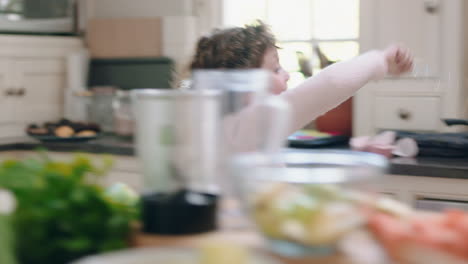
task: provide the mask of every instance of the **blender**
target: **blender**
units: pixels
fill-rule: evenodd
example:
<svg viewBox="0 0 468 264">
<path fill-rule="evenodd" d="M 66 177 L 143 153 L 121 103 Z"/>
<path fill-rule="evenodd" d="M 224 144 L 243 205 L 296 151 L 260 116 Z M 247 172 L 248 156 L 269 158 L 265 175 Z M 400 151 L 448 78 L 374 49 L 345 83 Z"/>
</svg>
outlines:
<svg viewBox="0 0 468 264">
<path fill-rule="evenodd" d="M 204 232 L 216 229 L 216 212 L 218 196 L 218 191 L 216 183 L 216 176 L 218 172 L 219 157 L 217 132 L 219 127 L 220 91 L 186 91 L 162 89 L 143 89 L 132 91 L 131 95 L 136 119 L 136 140 L 137 154 L 143 166 L 144 182 L 145 189 L 142 198 L 143 231 L 147 233 L 166 234 L 172 235 Z"/>
<path fill-rule="evenodd" d="M 268 97 L 269 73 L 262 70 L 198 70 L 194 72 L 192 89 L 186 90 L 156 89 L 144 89 L 132 91 L 131 95 L 136 121 L 135 133 L 137 154 L 143 167 L 145 189 L 142 197 L 143 205 L 143 231 L 148 233 L 165 234 L 186 234 L 210 231 L 217 228 L 217 205 L 220 197 L 231 193 L 230 187 L 234 183 L 227 177 L 225 162 L 234 153 L 245 151 L 259 151 L 272 152 L 279 151 L 285 141 L 290 109 L 287 104 L 276 97 Z M 241 133 L 234 136 L 233 131 Z"/>
</svg>

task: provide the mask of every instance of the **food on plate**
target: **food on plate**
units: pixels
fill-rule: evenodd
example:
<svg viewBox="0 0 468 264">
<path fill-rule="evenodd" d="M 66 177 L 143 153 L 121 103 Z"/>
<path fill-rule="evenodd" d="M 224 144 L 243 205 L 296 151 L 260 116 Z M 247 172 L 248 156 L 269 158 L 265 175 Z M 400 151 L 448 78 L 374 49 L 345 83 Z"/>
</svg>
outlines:
<svg viewBox="0 0 468 264">
<path fill-rule="evenodd" d="M 380 197 L 375 200 L 374 208 L 381 212 L 401 218 L 407 218 L 412 216 L 413 214 L 413 210 L 406 204 L 397 201 L 388 197 L 382 196 L 384 197 Z"/>
<path fill-rule="evenodd" d="M 271 183 L 263 186 L 253 199 L 252 204 L 253 217 L 257 225 L 263 234 L 270 239 L 290 242 L 310 247 L 334 247 L 338 242 L 354 231 L 365 228 L 369 217 L 379 213 L 401 219 L 405 219 L 412 216 L 413 212 L 410 207 L 388 197 L 332 184 L 305 184 L 300 185 L 285 183 Z"/>
<path fill-rule="evenodd" d="M 59 126 L 54 130 L 54 134 L 59 137 L 63 137 L 65 138 L 73 136 L 75 132 L 70 126 Z"/>
<path fill-rule="evenodd" d="M 50 131 L 46 128 L 42 127 L 38 127 L 38 126 L 34 124 L 29 126 L 28 125 L 27 132 L 31 134 L 42 135 L 47 135 L 49 132 Z"/>
<path fill-rule="evenodd" d="M 365 223 L 365 218 L 360 209 L 361 204 L 355 202 L 348 198 L 348 193 L 334 185 L 299 185 L 279 183 L 275 183 L 268 186 L 257 196 L 253 204 L 254 218 L 261 231 L 269 238 L 294 242 L 309 246 L 320 246 L 327 245 L 331 246 L 344 235 Z"/>
<path fill-rule="evenodd" d="M 76 122 L 66 119 L 61 119 L 56 122 L 45 122 L 42 126 L 35 124 L 30 124 L 26 129 L 27 134 L 36 137 L 46 137 L 44 136 L 52 137 L 67 138 L 82 137 L 80 138 L 88 137 L 92 137 L 96 136 L 100 132 L 100 128 L 98 124 L 93 123 L 81 122 Z"/>
<path fill-rule="evenodd" d="M 370 230 L 385 249 L 389 256 L 394 260 L 403 263 L 425 264 L 426 263 L 440 263 L 449 264 L 468 263 L 468 213 L 458 210 L 449 210 L 441 214 L 437 214 L 413 216 L 405 219 L 382 213 L 376 213 L 370 217 L 368 225 Z"/>
<path fill-rule="evenodd" d="M 96 136 L 97 133 L 95 131 L 89 130 L 84 130 L 79 132 L 74 136 L 81 137 L 89 137 Z"/>
</svg>

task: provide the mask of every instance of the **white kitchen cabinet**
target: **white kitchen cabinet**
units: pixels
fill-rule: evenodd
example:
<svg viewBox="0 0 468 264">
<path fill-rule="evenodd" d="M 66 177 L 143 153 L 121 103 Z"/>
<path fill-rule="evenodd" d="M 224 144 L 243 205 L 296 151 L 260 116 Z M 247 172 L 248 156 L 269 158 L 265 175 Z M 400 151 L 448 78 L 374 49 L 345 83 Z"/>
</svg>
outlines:
<svg viewBox="0 0 468 264">
<path fill-rule="evenodd" d="M 11 138 L 16 138 L 24 136 L 25 126 L 29 123 L 41 123 L 47 121 L 53 121 L 63 116 L 63 95 L 66 83 L 66 56 L 71 53 L 82 48 L 82 41 L 78 38 L 73 37 L 17 36 L 0 35 L 0 139 Z"/>
<path fill-rule="evenodd" d="M 405 43 L 412 51 L 415 57 L 418 69 L 420 74 L 426 77 L 431 76 L 439 76 L 439 72 L 441 51 L 440 49 L 442 40 L 441 35 L 441 24 L 442 20 L 441 3 L 435 0 L 394 0 L 390 1 L 386 0 L 372 0 L 368 1 L 364 0 L 361 4 L 371 4 L 371 10 L 375 10 L 372 14 L 374 22 L 371 24 L 374 28 L 374 42 L 373 46 L 380 47 L 384 47 L 390 43 L 397 42 Z M 370 25 L 362 25 L 365 27 Z"/>
<path fill-rule="evenodd" d="M 457 179 L 437 177 L 409 176 L 405 175 L 387 175 L 383 180 L 375 185 L 376 189 L 377 190 L 384 194 L 391 194 L 392 197 L 398 200 L 410 205 L 415 208 L 424 210 L 441 211 L 445 209 L 454 208 L 468 210 L 468 179 Z"/>
<path fill-rule="evenodd" d="M 0 109 L 1 107 L 0 116 L 0 124 L 3 124 L 11 120 L 11 99 L 10 101 L 12 91 L 10 90 L 11 78 L 12 77 L 9 73 L 9 62 L 6 60 L 0 60 Z"/>
<path fill-rule="evenodd" d="M 444 118 L 468 118 L 468 91 L 465 87 L 467 83 L 464 76 L 468 69 L 464 64 L 468 59 L 463 31 L 468 23 L 468 18 L 463 14 L 468 13 L 468 2 L 461 0 L 414 0 L 410 1 L 402 0 L 361 0 L 361 19 L 360 42 L 361 52 L 377 48 L 381 49 L 392 43 L 403 43 L 410 48 L 414 56 L 415 63 L 413 72 L 397 78 L 388 77 L 380 81 L 372 82 L 359 91 L 354 98 L 353 121 L 353 135 L 372 135 L 381 130 L 390 129 L 414 131 L 448 132 L 463 129 L 459 127 L 448 127 L 440 120 Z"/>
<path fill-rule="evenodd" d="M 440 107 L 440 101 L 438 97 L 425 97 L 421 96 L 417 97 L 385 96 L 376 96 L 374 99 L 376 103 L 373 122 L 377 128 L 398 129 L 403 128 L 413 130 L 437 130 L 439 121 L 432 117 L 438 116 Z"/>
</svg>

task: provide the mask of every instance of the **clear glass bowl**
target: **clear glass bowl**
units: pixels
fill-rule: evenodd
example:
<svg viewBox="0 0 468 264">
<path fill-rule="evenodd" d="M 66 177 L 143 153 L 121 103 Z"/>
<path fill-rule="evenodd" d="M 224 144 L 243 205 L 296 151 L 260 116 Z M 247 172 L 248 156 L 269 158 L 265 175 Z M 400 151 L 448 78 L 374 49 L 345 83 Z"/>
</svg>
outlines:
<svg viewBox="0 0 468 264">
<path fill-rule="evenodd" d="M 334 252 L 339 241 L 347 234 L 364 226 L 365 222 L 367 209 L 375 203 L 376 194 L 371 184 L 383 177 L 388 164 L 387 160 L 383 156 L 369 153 L 350 151 L 312 150 L 314 151 L 286 152 L 275 154 L 255 153 L 239 155 L 233 158 L 230 163 L 230 170 L 237 190 L 237 194 L 249 217 L 254 223 L 258 231 L 265 237 L 269 247 L 272 251 L 284 256 L 295 257 L 301 257 L 313 255 L 328 255 Z"/>
</svg>

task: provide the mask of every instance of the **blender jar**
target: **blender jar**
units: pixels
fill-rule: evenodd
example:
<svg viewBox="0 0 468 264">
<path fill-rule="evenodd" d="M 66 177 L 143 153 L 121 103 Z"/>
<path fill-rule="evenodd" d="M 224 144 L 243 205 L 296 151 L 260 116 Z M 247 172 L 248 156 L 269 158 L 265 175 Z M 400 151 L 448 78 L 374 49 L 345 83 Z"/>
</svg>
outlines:
<svg viewBox="0 0 468 264">
<path fill-rule="evenodd" d="M 132 91 L 132 102 L 136 119 L 136 141 L 137 153 L 143 167 L 145 188 L 143 196 L 143 213 L 144 231 L 149 233 L 168 234 L 186 234 L 210 231 L 216 228 L 217 220 L 216 214 L 218 197 L 217 176 L 219 169 L 218 137 L 220 104 L 218 91 L 187 91 L 152 89 L 145 89 Z"/>
</svg>

